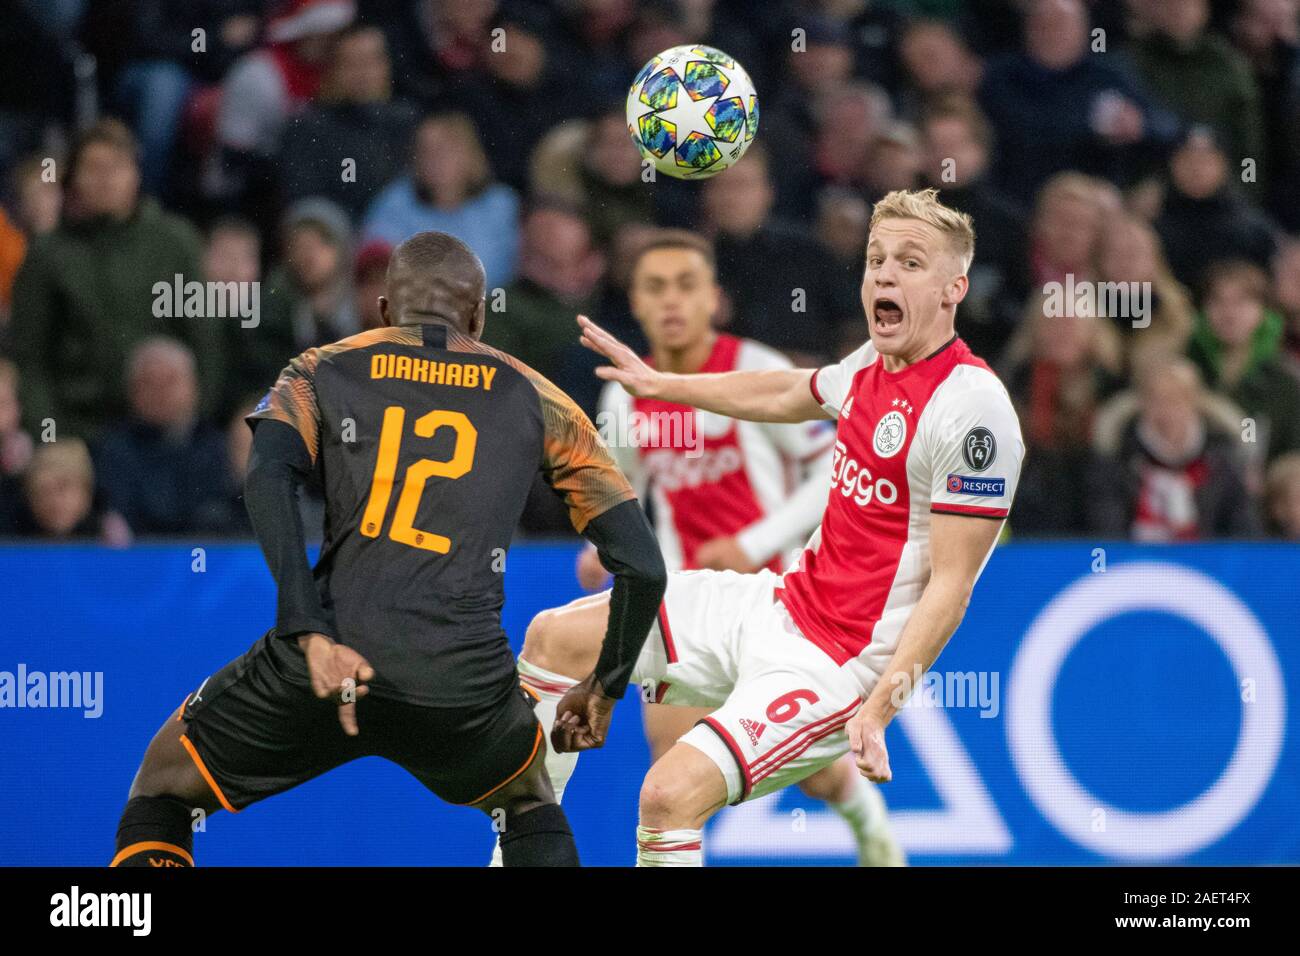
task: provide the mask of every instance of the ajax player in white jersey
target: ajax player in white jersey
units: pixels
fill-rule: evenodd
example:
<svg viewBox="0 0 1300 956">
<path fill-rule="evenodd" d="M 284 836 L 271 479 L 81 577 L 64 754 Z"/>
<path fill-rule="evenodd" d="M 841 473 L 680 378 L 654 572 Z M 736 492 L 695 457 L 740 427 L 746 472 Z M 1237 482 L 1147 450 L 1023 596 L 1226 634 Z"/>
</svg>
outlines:
<svg viewBox="0 0 1300 956">
<path fill-rule="evenodd" d="M 871 341 L 839 363 L 816 370 L 778 369 L 683 375 L 656 370 L 585 317 L 579 317 L 583 342 L 612 362 L 597 373 L 637 395 L 677 402 L 746 421 L 793 422 L 830 418 L 838 421 L 830 490 L 820 526 L 795 566 L 784 574 L 704 570 L 672 572 L 658 619 L 640 654 L 631 682 L 638 686 L 668 684 L 663 703 L 712 708 L 712 713 L 683 736 L 648 772 L 641 788 L 637 865 L 701 865 L 703 824 L 720 808 L 796 783 L 851 751 L 861 774 L 878 783 L 892 779 L 884 731 L 955 631 L 1011 507 L 1025 450 L 1019 424 L 1004 385 L 955 333 L 956 309 L 966 294 L 975 238 L 970 217 L 941 205 L 934 190 L 890 192 L 873 209 L 861 292 Z M 610 609 L 606 592 L 539 614 L 530 626 L 521 657 L 538 671 L 577 681 L 560 699 L 551 736 L 553 754 L 600 747 L 606 736 L 613 703 L 592 673 Z"/>
<path fill-rule="evenodd" d="M 657 534 L 668 570 L 707 568 L 751 572 L 764 568 L 780 573 L 793 560 L 819 521 L 826 501 L 835 437 L 834 426 L 825 419 L 796 424 L 742 421 L 651 397 L 635 397 L 611 381 L 602 394 L 596 425 L 610 452 L 642 500 L 650 493 Z M 661 230 L 639 248 L 631 267 L 630 307 L 652 348 L 646 363 L 665 372 L 684 373 L 793 368 L 788 358 L 760 343 L 713 331 L 712 320 L 720 305 L 713 250 L 706 239 L 684 230 Z M 862 779 L 847 756 L 799 783 L 806 796 L 825 801 L 851 827 L 861 866 L 903 865 L 905 858 L 889 830 L 885 803 L 875 784 Z M 670 683 L 643 687 L 645 725 L 653 763 L 711 709 L 659 704 L 670 691 Z M 538 716 L 548 726 L 561 695 L 571 683 L 554 674 L 538 674 L 526 659 L 520 662 L 521 680 L 539 695 Z M 591 546 L 578 559 L 578 577 L 589 591 L 608 586 L 609 575 Z M 577 755 L 552 759 L 551 783 L 560 796 Z"/>
</svg>

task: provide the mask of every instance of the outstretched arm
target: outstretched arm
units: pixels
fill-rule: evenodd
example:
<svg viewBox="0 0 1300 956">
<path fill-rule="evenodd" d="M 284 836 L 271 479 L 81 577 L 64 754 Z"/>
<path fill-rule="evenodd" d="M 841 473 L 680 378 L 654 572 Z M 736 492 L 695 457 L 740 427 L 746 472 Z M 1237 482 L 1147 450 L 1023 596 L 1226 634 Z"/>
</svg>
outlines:
<svg viewBox="0 0 1300 956">
<path fill-rule="evenodd" d="M 578 316 L 582 344 L 609 360 L 611 365 L 596 368 L 599 378 L 618 383 L 633 395 L 683 404 L 742 420 L 790 423 L 829 418 L 815 398 L 810 387 L 813 371 L 805 369 L 770 369 L 682 375 L 657 371 L 646 364 L 628 347 L 585 316 Z"/>
</svg>

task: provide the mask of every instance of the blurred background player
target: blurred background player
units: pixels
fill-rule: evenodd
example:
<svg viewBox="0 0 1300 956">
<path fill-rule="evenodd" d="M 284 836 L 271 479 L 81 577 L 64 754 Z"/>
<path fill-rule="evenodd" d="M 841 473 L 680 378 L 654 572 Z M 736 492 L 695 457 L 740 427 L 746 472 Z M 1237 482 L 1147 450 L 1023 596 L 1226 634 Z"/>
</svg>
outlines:
<svg viewBox="0 0 1300 956">
<path fill-rule="evenodd" d="M 278 587 L 277 624 L 245 654 L 204 681 L 155 735 L 133 784 L 119 827 L 113 866 L 192 866 L 191 809 L 238 811 L 365 755 L 384 756 L 450 803 L 475 807 L 501 821 L 505 865 L 578 865 L 576 845 L 544 769 L 543 727 L 532 712 L 535 698 L 520 686 L 501 621 L 504 557 L 536 472 L 565 500 L 575 529 L 591 538 L 617 573 L 613 599 L 618 612 L 600 661 L 584 683 L 590 746 L 600 746 L 664 591 L 663 562 L 643 513 L 586 416 L 555 386 L 519 361 L 479 342 L 485 321 L 484 266 L 465 244 L 443 233 L 421 233 L 402 243 L 393 254 L 382 311 L 385 325 L 294 358 L 248 420 L 255 430 L 245 494 L 253 526 Z M 296 503 L 299 487 L 316 476 L 326 485 L 326 542 L 314 571 L 308 564 Z"/>
<path fill-rule="evenodd" d="M 703 568 L 752 572 L 764 567 L 779 573 L 790 563 L 819 522 L 828 490 L 835 431 L 827 421 L 779 424 L 740 421 L 678 404 L 632 397 L 614 382 L 603 390 L 597 424 L 611 453 L 643 501 L 649 488 L 657 536 L 669 570 Z M 790 361 L 770 347 L 712 329 L 720 298 L 711 244 L 693 233 L 666 229 L 648 238 L 633 257 L 629 299 L 632 311 L 651 346 L 647 363 L 666 372 L 687 373 L 792 367 Z M 888 829 L 885 804 L 876 786 L 859 776 L 847 757 L 799 784 L 805 795 L 827 802 L 852 828 L 862 865 L 902 865 L 904 856 Z M 645 725 L 653 763 L 708 712 L 707 708 L 663 707 L 651 687 L 643 693 Z M 609 576 L 593 546 L 580 553 L 577 575 L 584 588 L 595 591 L 605 586 Z M 549 705 L 559 700 L 554 674 L 533 686 Z M 553 779 L 559 794 L 564 784 Z"/>
</svg>

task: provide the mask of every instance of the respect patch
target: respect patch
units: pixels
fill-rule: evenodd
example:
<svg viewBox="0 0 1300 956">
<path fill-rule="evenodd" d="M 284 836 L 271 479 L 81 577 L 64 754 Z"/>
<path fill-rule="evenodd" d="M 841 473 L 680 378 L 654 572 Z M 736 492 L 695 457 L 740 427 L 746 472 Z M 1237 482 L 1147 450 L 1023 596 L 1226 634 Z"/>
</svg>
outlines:
<svg viewBox="0 0 1300 956">
<path fill-rule="evenodd" d="M 979 496 L 998 497 L 1005 495 L 1005 478 L 989 478 L 968 476 L 950 473 L 947 477 L 947 489 L 950 493 Z"/>
</svg>

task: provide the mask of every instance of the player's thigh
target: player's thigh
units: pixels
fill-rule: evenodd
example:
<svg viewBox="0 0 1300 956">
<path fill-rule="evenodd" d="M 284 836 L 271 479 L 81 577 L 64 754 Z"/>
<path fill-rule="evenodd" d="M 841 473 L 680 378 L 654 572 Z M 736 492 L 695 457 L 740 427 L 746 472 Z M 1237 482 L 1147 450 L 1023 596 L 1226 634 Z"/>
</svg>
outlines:
<svg viewBox="0 0 1300 956">
<path fill-rule="evenodd" d="M 757 647 L 729 699 L 681 739 L 713 757 L 727 782 L 728 803 L 739 803 L 799 782 L 834 761 L 849 750 L 845 725 L 861 705 L 861 690 L 851 676 L 813 645 L 796 634 L 766 632 L 752 637 Z"/>
<path fill-rule="evenodd" d="M 377 753 L 407 770 L 441 799 L 456 805 L 477 806 L 489 812 L 498 807 L 510 811 L 513 801 L 532 798 L 542 802 L 555 802 L 543 765 L 546 748 L 541 725 L 532 711 L 536 700 L 519 686 L 511 672 L 491 700 L 481 706 L 427 707 L 395 701 L 370 701 L 377 733 L 381 735 Z"/>
<path fill-rule="evenodd" d="M 270 631 L 246 653 L 206 679 L 188 699 L 181 713 L 186 726 L 179 742 L 222 807 L 233 812 L 311 780 L 344 763 L 370 753 L 374 735 L 370 726 L 370 698 L 358 702 L 359 736 L 347 736 L 339 722 L 336 702 L 317 698 L 311 690 L 305 656 L 295 641 L 277 637 Z"/>
<path fill-rule="evenodd" d="M 585 596 L 564 605 L 539 612 L 528 625 L 520 657 L 539 667 L 577 680 L 586 677 L 595 667 L 607 628 L 610 594 L 608 590 L 598 594 Z"/>
<path fill-rule="evenodd" d="M 664 756 L 680 738 L 698 722 L 710 713 L 709 708 L 702 708 L 645 703 L 643 710 L 645 733 L 650 747 L 652 763 Z"/>
<path fill-rule="evenodd" d="M 728 791 L 725 777 L 711 756 L 700 751 L 687 740 L 680 740 L 651 767 L 643 782 L 639 803 L 639 818 L 642 826 L 663 829 L 698 829 L 715 813 L 727 804 Z"/>
<path fill-rule="evenodd" d="M 544 744 L 534 751 L 530 760 L 518 774 L 471 805 L 496 819 L 516 816 L 544 805 L 558 803 L 545 766 L 545 748 Z"/>
<path fill-rule="evenodd" d="M 743 574 L 731 571 L 691 570 L 670 573 L 664 598 L 633 675 L 645 701 L 683 707 L 712 709 L 727 699 L 739 675 L 742 649 L 747 640 L 751 621 L 773 605 L 773 588 L 778 578 L 770 572 Z"/>
</svg>

